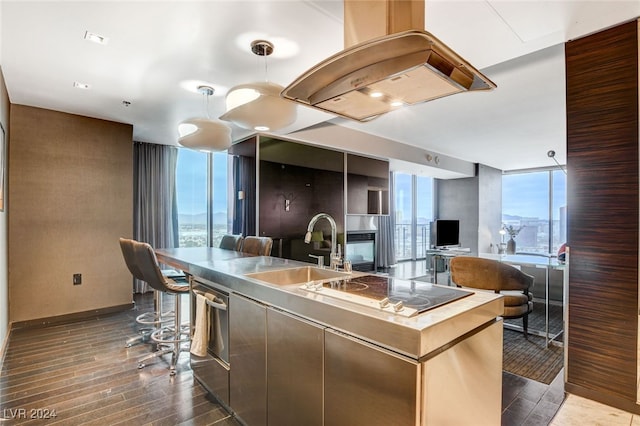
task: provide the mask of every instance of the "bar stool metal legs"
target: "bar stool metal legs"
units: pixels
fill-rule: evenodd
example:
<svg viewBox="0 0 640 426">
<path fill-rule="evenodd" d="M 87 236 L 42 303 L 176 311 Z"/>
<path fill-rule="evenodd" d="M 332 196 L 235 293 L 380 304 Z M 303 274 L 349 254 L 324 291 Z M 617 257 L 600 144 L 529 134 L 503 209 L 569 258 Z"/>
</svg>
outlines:
<svg viewBox="0 0 640 426">
<path fill-rule="evenodd" d="M 141 343 L 148 343 L 153 332 L 164 324 L 173 320 L 175 315 L 174 311 L 162 312 L 162 299 L 163 293 L 159 291 L 154 290 L 153 307 L 153 311 L 143 313 L 137 316 L 135 322 L 143 326 L 138 331 L 138 335 L 127 339 L 125 346 L 128 348 Z"/>
<path fill-rule="evenodd" d="M 171 376 L 175 375 L 177 362 L 181 351 L 189 350 L 182 346 L 189 343 L 190 337 L 190 329 L 189 324 L 181 324 L 181 296 L 189 293 L 179 292 L 181 293 L 174 293 L 175 298 L 174 319 L 172 322 L 157 329 L 150 334 L 151 341 L 157 344 L 157 350 L 154 352 L 142 358 L 138 362 L 138 369 L 144 368 L 149 360 L 163 356 L 171 352 L 172 356 L 169 368 Z"/>
</svg>

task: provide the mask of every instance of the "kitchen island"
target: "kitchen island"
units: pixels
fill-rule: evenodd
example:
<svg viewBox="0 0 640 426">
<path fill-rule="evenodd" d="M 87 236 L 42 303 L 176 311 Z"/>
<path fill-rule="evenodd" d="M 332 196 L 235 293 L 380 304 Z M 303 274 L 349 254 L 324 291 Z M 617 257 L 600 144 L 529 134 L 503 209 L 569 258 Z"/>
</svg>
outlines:
<svg viewBox="0 0 640 426">
<path fill-rule="evenodd" d="M 318 269 L 305 263 L 272 257 L 254 256 L 213 248 L 181 248 L 157 250 L 158 261 L 181 269 L 191 275 L 192 288 L 228 295 L 225 311 L 216 310 L 210 338 L 219 346 L 227 346 L 228 356 L 191 357 L 194 374 L 212 394 L 243 422 L 250 425 L 268 424 L 383 425 L 499 424 L 501 408 L 502 346 L 502 296 L 483 293 L 473 293 L 420 313 L 402 307 L 364 302 L 338 291 L 347 283 L 371 275 L 357 272 L 350 274 Z M 428 293 L 433 285 L 402 280 L 389 280 L 390 285 L 419 294 Z M 312 285 L 291 278 L 294 273 L 312 274 Z"/>
</svg>

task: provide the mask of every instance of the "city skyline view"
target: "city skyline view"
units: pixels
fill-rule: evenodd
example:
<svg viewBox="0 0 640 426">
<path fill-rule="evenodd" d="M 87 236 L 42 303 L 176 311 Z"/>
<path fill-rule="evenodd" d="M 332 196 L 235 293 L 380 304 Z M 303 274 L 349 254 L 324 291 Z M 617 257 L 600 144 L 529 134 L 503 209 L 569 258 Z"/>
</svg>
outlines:
<svg viewBox="0 0 640 426">
<path fill-rule="evenodd" d="M 229 233 L 228 199 L 228 173 L 229 157 L 226 152 L 217 152 L 212 154 L 212 171 L 211 182 L 208 182 L 208 153 L 187 149 L 179 149 L 176 167 L 176 194 L 178 210 L 179 247 L 206 246 L 210 244 L 216 245 L 223 234 Z M 207 205 L 208 201 L 207 190 L 208 183 L 212 189 L 212 229 L 211 242 L 208 241 L 207 220 Z"/>
<path fill-rule="evenodd" d="M 549 171 L 533 172 L 503 175 L 502 206 L 503 215 L 516 216 L 527 218 L 547 218 L 549 214 Z M 561 171 L 555 170 L 552 172 L 553 186 L 552 191 L 553 219 L 559 220 L 560 208 L 566 206 L 566 175 Z"/>
<path fill-rule="evenodd" d="M 176 171 L 176 186 L 177 198 L 180 214 L 187 215 L 195 215 L 206 214 L 207 210 L 207 153 L 188 149 L 179 149 Z M 212 154 L 213 164 L 212 188 L 213 192 L 213 213 L 226 213 L 227 209 L 228 175 L 228 167 L 229 157 L 226 152 L 217 152 Z"/>
<path fill-rule="evenodd" d="M 502 181 L 503 185 L 502 200 L 502 218 L 503 224 L 521 228 L 520 232 L 515 239 L 518 252 L 549 254 L 555 254 L 559 246 L 566 241 L 566 175 L 562 170 L 542 171 L 504 175 Z M 500 239 L 503 243 L 510 238 L 506 235 Z"/>
<path fill-rule="evenodd" d="M 502 180 L 502 223 L 524 228 L 518 238 L 519 249 L 539 253 L 553 252 L 566 238 L 566 176 L 562 170 L 539 171 L 505 174 Z M 434 217 L 433 178 L 402 173 L 394 173 L 394 200 L 390 200 L 395 207 L 396 235 L 396 254 L 398 259 L 421 258 L 430 244 L 429 226 Z M 207 240 L 207 153 L 186 149 L 179 149 L 176 171 L 176 184 L 180 245 L 207 245 Z M 211 186 L 212 194 L 213 240 L 229 231 L 228 197 L 229 187 L 229 156 L 225 151 L 212 154 Z M 552 231 L 553 240 L 549 248 L 549 235 Z M 499 235 L 494 243 L 504 242 Z M 549 206 L 552 202 L 551 219 Z"/>
</svg>

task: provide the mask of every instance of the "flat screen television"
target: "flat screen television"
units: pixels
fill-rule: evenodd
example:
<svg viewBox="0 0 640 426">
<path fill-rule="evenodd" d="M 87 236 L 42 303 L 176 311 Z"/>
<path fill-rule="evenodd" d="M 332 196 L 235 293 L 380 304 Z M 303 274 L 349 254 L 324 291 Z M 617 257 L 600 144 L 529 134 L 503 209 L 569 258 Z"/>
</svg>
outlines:
<svg viewBox="0 0 640 426">
<path fill-rule="evenodd" d="M 459 220 L 448 220 L 438 219 L 431 223 L 431 246 L 437 248 L 460 247 L 459 228 Z"/>
</svg>

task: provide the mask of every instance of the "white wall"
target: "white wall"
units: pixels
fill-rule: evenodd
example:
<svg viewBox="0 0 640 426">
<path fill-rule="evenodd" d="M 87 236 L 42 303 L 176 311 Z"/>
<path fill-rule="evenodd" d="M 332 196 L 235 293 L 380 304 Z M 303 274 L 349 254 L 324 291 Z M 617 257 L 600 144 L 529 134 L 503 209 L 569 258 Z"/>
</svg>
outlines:
<svg viewBox="0 0 640 426">
<path fill-rule="evenodd" d="M 8 260 L 7 245 L 7 198 L 5 192 L 5 208 L 0 214 L 0 361 L 4 353 L 5 343 L 8 333 L 8 310 L 9 312 L 7 258 Z M 2 63 L 2 10 L 3 4 L 0 0 L 0 122 L 5 131 L 5 144 L 8 144 L 9 102 L 1 67 Z M 6 173 L 4 181 L 6 182 Z"/>
</svg>

